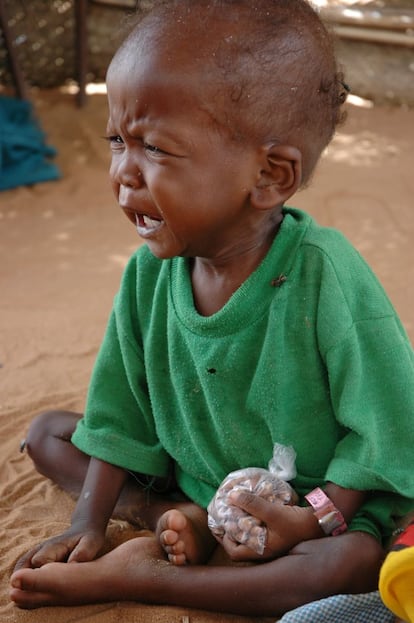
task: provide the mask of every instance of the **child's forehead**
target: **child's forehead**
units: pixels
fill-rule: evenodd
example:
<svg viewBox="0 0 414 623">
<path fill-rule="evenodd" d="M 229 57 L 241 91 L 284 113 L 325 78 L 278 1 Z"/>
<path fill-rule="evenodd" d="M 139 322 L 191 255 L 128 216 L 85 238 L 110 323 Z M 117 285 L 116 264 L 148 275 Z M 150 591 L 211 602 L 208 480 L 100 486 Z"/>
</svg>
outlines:
<svg viewBox="0 0 414 623">
<path fill-rule="evenodd" d="M 165 97 L 187 93 L 189 101 L 208 97 L 208 94 L 218 90 L 220 80 L 214 60 L 210 62 L 210 57 L 200 41 L 195 52 L 193 40 L 175 37 L 163 30 L 163 38 L 158 31 L 149 31 L 145 29 L 133 33 L 115 56 L 108 70 L 107 79 L 109 93 L 114 90 L 132 93 L 135 91 L 141 97 L 155 89 Z"/>
<path fill-rule="evenodd" d="M 161 58 L 163 63 L 172 67 L 189 67 L 201 73 L 206 66 L 217 65 L 218 56 L 224 54 L 229 57 L 234 55 L 235 51 L 231 45 L 242 28 L 242 21 L 226 20 L 221 14 L 214 17 L 209 11 L 206 15 L 204 9 L 196 4 L 181 18 L 176 14 L 165 13 L 161 15 L 151 14 L 142 20 L 133 30 L 115 57 L 122 55 L 124 59 L 129 57 L 130 61 L 134 58 L 138 62 L 137 56 L 144 56 L 146 61 L 153 59 L 159 62 Z"/>
<path fill-rule="evenodd" d="M 201 27 L 196 13 L 194 11 L 177 27 L 177 22 L 169 18 L 163 19 L 145 19 L 130 35 L 115 56 L 108 70 L 107 79 L 109 89 L 115 85 L 126 90 L 134 84 L 157 86 L 164 89 L 165 93 L 178 87 L 197 97 L 192 99 L 203 100 L 207 108 L 214 99 L 214 108 L 218 109 L 220 105 L 225 106 L 217 96 L 220 91 L 227 91 L 231 77 L 218 58 L 219 55 L 224 56 L 229 67 L 235 67 L 231 59 L 233 54 L 231 37 L 228 33 L 228 25 L 216 22 L 213 35 Z"/>
</svg>

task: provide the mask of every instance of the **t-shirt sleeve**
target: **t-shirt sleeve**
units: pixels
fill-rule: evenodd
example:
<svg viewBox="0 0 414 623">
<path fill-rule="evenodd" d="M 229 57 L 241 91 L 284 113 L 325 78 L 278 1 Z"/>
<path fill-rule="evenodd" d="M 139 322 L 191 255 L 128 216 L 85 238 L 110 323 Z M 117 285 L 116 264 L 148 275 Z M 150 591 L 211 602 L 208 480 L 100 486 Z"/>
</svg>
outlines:
<svg viewBox="0 0 414 623">
<path fill-rule="evenodd" d="M 412 347 L 397 315 L 379 284 L 368 268 L 357 258 L 346 275 L 339 275 L 329 266 L 329 289 L 320 294 L 325 317 L 331 301 L 335 301 L 335 307 L 342 312 L 333 317 L 328 333 L 324 332 L 324 345 L 330 344 L 323 354 L 328 373 L 332 406 L 337 419 L 346 433 L 338 441 L 335 453 L 327 468 L 326 479 L 346 488 L 368 491 L 368 499 L 352 523 L 353 529 L 364 529 L 367 522 L 392 528 L 392 516 L 404 514 L 414 507 L 413 451 L 414 443 L 414 360 Z"/>
<path fill-rule="evenodd" d="M 327 354 L 327 359 L 332 402 L 338 421 L 349 431 L 337 445 L 335 457 L 328 469 L 327 476 L 345 487 L 357 482 L 360 489 L 391 491 L 414 497 L 414 481 L 411 468 L 413 455 L 414 403 L 414 375 L 412 351 L 400 332 L 394 317 L 386 317 L 368 321 L 362 320 L 354 323 L 346 337 Z"/>
<path fill-rule="evenodd" d="M 126 469 L 157 476 L 167 476 L 169 465 L 169 457 L 161 445 L 157 435 L 146 380 L 143 349 L 140 336 L 136 295 L 136 259 L 132 258 L 124 274 L 120 290 L 117 294 L 104 338 L 92 374 L 84 417 L 80 420 L 71 440 L 80 450 L 89 455 Z"/>
</svg>

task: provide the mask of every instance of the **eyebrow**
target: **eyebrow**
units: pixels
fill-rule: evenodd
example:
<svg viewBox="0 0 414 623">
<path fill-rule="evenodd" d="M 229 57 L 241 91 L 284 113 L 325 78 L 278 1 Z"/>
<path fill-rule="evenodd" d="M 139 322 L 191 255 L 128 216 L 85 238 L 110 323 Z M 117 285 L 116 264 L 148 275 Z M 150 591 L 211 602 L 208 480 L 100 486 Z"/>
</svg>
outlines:
<svg viewBox="0 0 414 623">
<path fill-rule="evenodd" d="M 144 120 L 134 120 L 130 122 L 127 121 L 124 126 L 126 130 L 132 137 L 135 135 L 142 135 L 148 133 L 150 133 L 156 137 L 170 141 L 182 148 L 191 149 L 193 145 L 193 141 L 190 140 L 177 130 L 175 133 L 170 131 L 168 122 L 161 119 L 153 122 Z M 183 122 L 182 125 L 183 131 L 188 125 Z"/>
</svg>

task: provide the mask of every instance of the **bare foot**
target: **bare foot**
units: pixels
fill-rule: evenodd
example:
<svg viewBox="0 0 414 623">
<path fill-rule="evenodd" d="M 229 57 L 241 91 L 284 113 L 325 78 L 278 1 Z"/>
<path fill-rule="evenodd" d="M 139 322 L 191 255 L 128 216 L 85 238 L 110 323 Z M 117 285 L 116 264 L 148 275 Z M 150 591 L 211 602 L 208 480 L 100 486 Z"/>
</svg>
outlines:
<svg viewBox="0 0 414 623">
<path fill-rule="evenodd" d="M 187 510 L 170 509 L 161 516 L 159 520 L 156 532 L 157 536 L 162 547 L 166 553 L 170 562 L 177 565 L 206 563 L 211 555 L 216 543 L 209 530 L 207 524 L 207 520 L 204 511 L 194 505 L 189 505 Z"/>
<path fill-rule="evenodd" d="M 50 563 L 36 569 L 21 569 L 12 574 L 11 581 L 10 597 L 20 608 L 31 609 L 43 606 L 60 605 L 75 605 L 122 600 L 132 600 L 156 603 L 157 599 L 155 592 L 161 585 L 163 570 L 171 565 L 165 560 L 163 551 L 154 537 L 137 537 L 126 542 L 100 558 L 89 562 L 71 563 Z M 157 582 L 153 581 L 154 573 L 157 573 Z"/>
</svg>

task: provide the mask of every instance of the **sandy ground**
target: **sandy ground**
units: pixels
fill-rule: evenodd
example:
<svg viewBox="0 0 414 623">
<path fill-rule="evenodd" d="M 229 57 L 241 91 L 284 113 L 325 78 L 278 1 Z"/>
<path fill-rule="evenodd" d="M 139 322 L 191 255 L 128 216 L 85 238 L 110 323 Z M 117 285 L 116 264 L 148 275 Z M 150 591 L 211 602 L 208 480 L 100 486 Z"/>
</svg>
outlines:
<svg viewBox="0 0 414 623">
<path fill-rule="evenodd" d="M 68 524 L 73 504 L 67 496 L 34 472 L 27 456 L 19 454 L 19 443 L 33 414 L 54 407 L 83 408 L 88 379 L 122 270 L 128 257 L 139 243 L 134 229 L 117 208 L 107 182 L 108 148 L 101 138 L 105 131 L 106 105 L 104 96 L 91 96 L 86 109 L 76 109 L 73 97 L 54 91 L 33 93 L 38 115 L 51 143 L 59 150 L 57 161 L 63 173 L 62 181 L 0 193 L 0 579 L 0 621 L 22 623 L 82 621 L 108 623 L 116 621 L 151 623 L 231 623 L 252 620 L 173 608 L 150 607 L 137 604 L 113 604 L 72 609 L 54 608 L 31 612 L 20 611 L 7 601 L 8 576 L 17 558 L 26 550 L 48 536 L 59 532 Z M 413 341 L 414 335 L 413 301 L 414 297 L 414 212 L 412 204 L 414 185 L 412 150 L 414 142 L 414 111 L 350 107 L 348 119 L 324 157 L 310 187 L 297 195 L 291 203 L 307 210 L 322 223 L 341 229 L 364 255 L 386 288 Z M 114 522 L 109 530 L 113 542 L 131 535 L 126 525 Z"/>
</svg>

